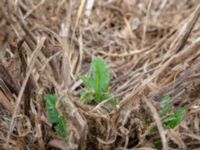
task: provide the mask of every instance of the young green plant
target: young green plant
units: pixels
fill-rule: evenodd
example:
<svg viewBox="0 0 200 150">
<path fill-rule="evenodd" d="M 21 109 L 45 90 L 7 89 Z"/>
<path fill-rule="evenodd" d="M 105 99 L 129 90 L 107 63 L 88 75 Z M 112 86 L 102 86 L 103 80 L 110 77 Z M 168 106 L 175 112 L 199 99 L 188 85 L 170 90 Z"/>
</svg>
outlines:
<svg viewBox="0 0 200 150">
<path fill-rule="evenodd" d="M 172 111 L 173 105 L 173 104 L 169 96 L 166 96 L 162 98 L 160 102 L 160 105 L 162 109 L 160 113 L 160 117 L 163 118 L 162 123 L 163 123 L 163 127 L 166 129 L 171 129 L 176 127 L 181 123 L 185 116 L 187 112 L 187 110 L 182 108 L 175 110 L 177 111 Z M 155 148 L 160 149 L 158 150 L 162 149 L 162 144 L 161 140 L 157 140 L 155 144 Z M 157 133 L 158 130 L 157 127 L 153 127 L 151 131 L 152 134 Z"/>
<path fill-rule="evenodd" d="M 68 135 L 67 126 L 68 128 L 67 123 L 67 122 L 65 118 L 62 114 L 59 114 L 58 109 L 57 111 L 56 104 L 58 99 L 57 96 L 53 95 L 46 95 L 45 94 L 44 99 L 46 103 L 46 107 L 48 116 L 48 120 L 53 124 L 56 126 L 54 128 L 57 134 L 64 138 L 64 140 L 67 140 Z"/>
<path fill-rule="evenodd" d="M 118 104 L 116 99 L 111 98 L 110 99 L 111 95 L 109 91 L 110 75 L 110 70 L 108 66 L 103 59 L 97 58 L 92 59 L 91 68 L 92 73 L 90 77 L 85 77 L 87 76 L 81 77 L 81 79 L 85 87 L 81 95 L 81 103 L 85 104 L 92 101 L 96 103 L 94 104 L 97 104 L 105 100 L 109 100 L 107 101 L 111 106 L 115 106 Z"/>
</svg>

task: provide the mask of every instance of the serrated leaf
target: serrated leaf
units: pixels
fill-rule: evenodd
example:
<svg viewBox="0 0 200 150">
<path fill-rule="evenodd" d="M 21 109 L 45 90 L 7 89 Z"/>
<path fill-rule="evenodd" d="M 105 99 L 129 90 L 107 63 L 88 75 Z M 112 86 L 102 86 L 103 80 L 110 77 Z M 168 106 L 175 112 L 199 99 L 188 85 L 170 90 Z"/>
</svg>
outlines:
<svg viewBox="0 0 200 150">
<path fill-rule="evenodd" d="M 165 96 L 165 98 L 164 96 L 160 102 L 161 107 L 163 107 L 162 111 L 160 112 L 160 116 L 163 117 L 164 116 L 171 111 L 173 105 L 172 101 L 171 101 L 169 96 Z"/>
<path fill-rule="evenodd" d="M 103 100 L 104 96 L 103 95 L 108 92 L 109 83 L 110 79 L 110 71 L 108 66 L 103 60 L 99 58 L 96 58 L 92 60 L 92 65 L 91 63 L 92 69 L 92 78 L 91 83 L 92 81 L 92 87 L 94 88 L 95 92 L 95 99 Z"/>
<path fill-rule="evenodd" d="M 91 78 L 87 77 L 80 77 L 80 78 L 83 82 L 83 83 L 87 88 L 92 89 L 93 89 L 92 83 L 91 82 Z"/>
<path fill-rule="evenodd" d="M 164 125 L 168 128 L 174 128 L 179 125 L 184 118 L 187 112 L 187 110 L 185 109 L 180 109 L 176 111 L 172 114 L 172 115 L 168 117 L 163 120 Z"/>
<path fill-rule="evenodd" d="M 57 97 L 54 95 L 45 95 L 44 98 L 46 102 L 46 106 L 48 115 L 48 118 L 51 123 L 56 123 L 58 120 L 58 112 L 55 106 L 56 105 Z"/>
<path fill-rule="evenodd" d="M 85 104 L 86 103 L 92 100 L 94 100 L 96 103 L 97 104 L 103 101 L 103 100 L 107 100 L 110 96 L 109 89 L 110 75 L 110 71 L 108 66 L 104 60 L 99 58 L 95 58 L 92 60 L 91 67 L 92 72 L 91 77 L 81 77 L 81 81 L 82 80 L 84 85 L 85 85 L 86 90 L 85 91 L 81 93 L 81 103 Z M 115 99 L 109 99 L 107 103 L 115 108 L 118 103 L 119 102 Z"/>
<path fill-rule="evenodd" d="M 86 88 L 87 88 L 94 91 L 93 95 L 93 99 L 98 103 L 107 98 L 108 98 L 109 92 L 108 88 L 109 88 L 110 75 L 110 71 L 108 66 L 102 59 L 98 58 L 94 58 L 92 61 L 91 66 L 92 73 L 91 77 L 81 77 L 81 79 L 83 82 Z M 87 101 L 82 97 L 86 97 L 88 96 L 88 92 L 86 96 L 85 92 L 82 96 L 81 101 Z"/>
<path fill-rule="evenodd" d="M 48 116 L 48 118 L 51 123 L 55 124 L 55 129 L 57 134 L 61 136 L 62 136 L 66 141 L 68 136 L 67 127 L 67 123 L 64 117 L 65 116 L 60 116 L 60 118 L 56 107 L 57 97 L 54 95 L 46 95 L 45 94 L 44 99 L 46 103 L 46 105 Z M 61 99 L 61 103 L 65 106 L 66 106 L 66 104 L 64 100 L 65 99 Z"/>
<path fill-rule="evenodd" d="M 68 134 L 67 127 L 67 123 L 64 117 L 65 116 L 60 116 L 58 119 L 58 121 L 55 127 L 56 133 L 63 137 L 66 141 L 67 140 Z"/>
</svg>

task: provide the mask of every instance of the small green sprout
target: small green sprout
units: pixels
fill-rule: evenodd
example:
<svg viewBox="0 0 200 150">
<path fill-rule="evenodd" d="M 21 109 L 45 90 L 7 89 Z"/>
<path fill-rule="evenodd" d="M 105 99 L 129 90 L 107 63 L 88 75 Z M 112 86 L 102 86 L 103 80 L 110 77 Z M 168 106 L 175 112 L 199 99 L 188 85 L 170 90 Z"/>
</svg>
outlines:
<svg viewBox="0 0 200 150">
<path fill-rule="evenodd" d="M 163 124 L 166 129 L 173 128 L 177 127 L 182 121 L 184 118 L 187 112 L 187 110 L 182 108 L 180 109 L 175 110 L 177 111 L 172 112 L 173 104 L 171 100 L 170 101 L 170 97 L 166 96 L 160 101 L 160 104 L 162 108 L 163 108 L 161 112 L 160 111 L 160 116 L 164 118 L 163 120 Z"/>
<path fill-rule="evenodd" d="M 67 121 L 66 121 L 64 116 L 63 115 L 59 115 L 58 111 L 56 107 L 57 99 L 58 99 L 57 96 L 53 95 L 46 95 L 45 94 L 44 99 L 46 103 L 46 107 L 49 121 L 56 126 L 54 127 L 56 131 L 56 133 L 62 137 L 63 137 L 66 141 L 68 136 L 67 125 Z"/>
<path fill-rule="evenodd" d="M 97 104 L 107 99 L 108 99 L 108 104 L 110 104 L 112 106 L 116 106 L 118 103 L 116 99 L 109 98 L 111 97 L 111 95 L 109 91 L 110 75 L 110 70 L 108 66 L 105 62 L 105 61 L 99 58 L 94 58 L 92 61 L 91 65 L 92 75 L 89 77 L 81 77 L 81 81 L 82 80 L 85 87 L 81 94 L 81 103 L 85 104 L 89 102 L 94 101 L 96 105 Z"/>
<path fill-rule="evenodd" d="M 169 96 L 166 96 L 162 98 L 160 102 L 160 105 L 162 109 L 160 113 L 160 117 L 162 117 L 163 118 L 162 123 L 163 123 L 163 127 L 166 129 L 171 129 L 177 127 L 182 121 L 187 113 L 187 110 L 182 108 L 175 110 L 177 111 L 172 111 L 173 105 L 172 101 L 171 101 Z M 161 140 L 157 140 L 155 143 L 155 148 L 159 149 L 158 150 L 162 149 L 162 144 Z M 157 127 L 153 127 L 151 130 L 151 134 L 154 134 L 158 132 L 158 128 Z"/>
<path fill-rule="evenodd" d="M 156 141 L 154 145 L 154 147 L 158 150 L 162 150 L 163 145 L 162 147 L 162 141 L 160 139 Z"/>
<path fill-rule="evenodd" d="M 174 128 L 176 127 L 181 123 L 185 116 L 187 112 L 187 110 L 185 109 L 179 109 L 174 112 L 168 117 L 163 120 L 163 124 L 164 124 L 166 128 Z"/>
<path fill-rule="evenodd" d="M 160 106 L 162 107 L 162 111 L 160 113 L 161 118 L 162 117 L 166 115 L 166 114 L 170 112 L 173 106 L 172 102 L 171 101 L 169 96 L 165 96 L 165 98 L 164 96 L 160 102 Z"/>
</svg>

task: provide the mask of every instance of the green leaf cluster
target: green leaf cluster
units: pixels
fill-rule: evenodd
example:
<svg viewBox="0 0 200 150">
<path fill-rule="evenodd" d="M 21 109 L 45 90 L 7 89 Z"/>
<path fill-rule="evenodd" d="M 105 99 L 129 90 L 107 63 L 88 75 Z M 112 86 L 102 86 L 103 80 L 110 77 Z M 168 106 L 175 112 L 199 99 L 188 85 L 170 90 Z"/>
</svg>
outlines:
<svg viewBox="0 0 200 150">
<path fill-rule="evenodd" d="M 165 129 L 175 128 L 176 127 L 181 123 L 185 116 L 187 112 L 187 110 L 182 108 L 175 110 L 177 111 L 172 111 L 173 105 L 173 104 L 169 96 L 166 96 L 162 98 L 160 102 L 160 105 L 162 109 L 160 113 L 160 117 L 164 118 L 163 119 L 162 122 Z M 162 149 L 162 144 L 161 140 L 157 140 L 155 144 L 155 148 L 159 150 Z M 158 132 L 158 128 L 157 127 L 153 127 L 151 130 L 152 135 L 153 134 Z"/>
<path fill-rule="evenodd" d="M 175 110 L 177 111 L 172 112 L 173 103 L 172 102 L 170 99 L 170 97 L 166 96 L 160 101 L 160 104 L 162 108 L 163 108 L 161 112 L 160 111 L 160 116 L 164 118 L 163 121 L 163 123 L 164 127 L 168 129 L 169 128 L 174 128 L 176 127 L 181 123 L 185 116 L 187 112 L 187 110 L 182 108 Z"/>
<path fill-rule="evenodd" d="M 56 107 L 57 100 L 57 96 L 53 95 L 46 95 L 45 94 L 44 99 L 46 103 L 46 107 L 49 121 L 53 124 L 55 124 L 55 129 L 57 134 L 64 138 L 66 141 L 68 136 L 67 126 L 67 122 L 64 117 L 63 115 L 59 115 L 58 111 Z"/>
<path fill-rule="evenodd" d="M 162 150 L 163 144 L 162 146 L 162 141 L 161 140 L 157 140 L 154 145 L 155 148 L 159 150 Z"/>
<path fill-rule="evenodd" d="M 94 58 L 92 61 L 91 65 L 91 69 L 92 73 L 90 77 L 85 77 L 87 76 L 81 77 L 81 79 L 85 87 L 81 94 L 81 101 L 83 104 L 93 101 L 97 104 L 103 101 L 104 100 L 108 99 L 108 103 L 113 106 L 116 106 L 117 104 L 117 100 L 113 99 L 110 99 L 109 98 L 111 95 L 109 91 L 110 75 L 110 70 L 108 66 L 103 59 L 99 58 Z"/>
</svg>

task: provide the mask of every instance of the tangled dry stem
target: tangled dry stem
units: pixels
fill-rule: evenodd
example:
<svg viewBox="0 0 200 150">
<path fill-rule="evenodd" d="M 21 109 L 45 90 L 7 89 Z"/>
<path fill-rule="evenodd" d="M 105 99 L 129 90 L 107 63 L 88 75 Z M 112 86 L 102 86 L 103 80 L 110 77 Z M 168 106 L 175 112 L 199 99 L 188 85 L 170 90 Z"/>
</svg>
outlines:
<svg viewBox="0 0 200 150">
<path fill-rule="evenodd" d="M 150 0 L 138 1 L 117 0 L 111 1 L 95 1 L 89 17 L 85 12 L 86 0 L 75 1 L 64 1 L 44 0 L 40 1 L 20 0 L 15 1 L 9 0 L 1 0 L 0 5 L 0 90 L 0 148 L 5 149 L 46 149 L 51 148 L 64 149 L 124 149 L 151 150 L 157 140 L 161 138 L 164 149 L 180 148 L 185 149 L 196 149 L 200 147 L 199 111 L 200 73 L 200 53 L 199 25 L 200 5 L 197 0 L 171 1 Z M 91 59 L 95 56 L 103 57 L 110 66 L 113 75 L 110 89 L 115 97 L 120 101 L 119 105 L 108 113 L 103 113 L 102 109 L 106 104 L 102 103 L 97 106 L 87 105 L 81 105 L 79 101 L 82 84 L 79 77 L 88 73 Z M 66 143 L 52 131 L 52 127 L 47 118 L 43 98 L 44 93 L 56 94 L 64 98 L 68 107 L 62 110 L 68 120 L 69 126 L 69 138 Z M 180 126 L 167 131 L 163 130 L 161 119 L 158 114 L 160 110 L 159 101 L 164 95 L 169 95 L 173 101 L 176 108 L 182 107 L 187 108 L 189 112 Z M 154 125 L 158 126 L 159 134 L 151 135 L 150 130 Z M 144 123 L 147 117 L 153 121 L 149 126 Z"/>
</svg>

